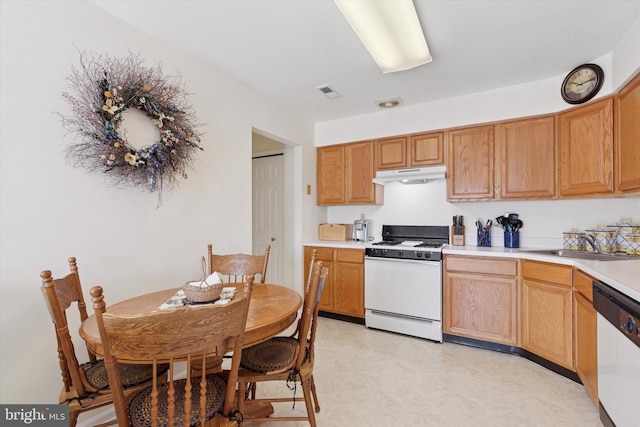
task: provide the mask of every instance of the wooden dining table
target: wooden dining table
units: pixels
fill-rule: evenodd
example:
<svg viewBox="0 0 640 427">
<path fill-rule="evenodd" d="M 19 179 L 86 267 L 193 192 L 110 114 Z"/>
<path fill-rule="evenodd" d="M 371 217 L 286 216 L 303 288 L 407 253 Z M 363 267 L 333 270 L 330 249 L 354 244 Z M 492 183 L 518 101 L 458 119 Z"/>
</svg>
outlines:
<svg viewBox="0 0 640 427">
<path fill-rule="evenodd" d="M 297 319 L 297 312 L 302 304 L 302 297 L 295 291 L 282 285 L 257 283 L 253 285 L 245 330 L 243 346 L 248 347 L 263 342 L 287 329 Z M 122 315 L 130 315 L 150 312 L 155 310 L 175 294 L 181 288 L 174 288 L 145 294 L 112 304 L 107 301 L 107 312 Z M 104 353 L 96 320 L 95 315 L 91 315 L 80 325 L 80 335 L 85 340 L 90 351 L 102 357 Z M 236 287 L 240 293 L 244 284 L 238 283 Z M 232 286 L 235 284 L 225 284 L 225 286 Z"/>
</svg>

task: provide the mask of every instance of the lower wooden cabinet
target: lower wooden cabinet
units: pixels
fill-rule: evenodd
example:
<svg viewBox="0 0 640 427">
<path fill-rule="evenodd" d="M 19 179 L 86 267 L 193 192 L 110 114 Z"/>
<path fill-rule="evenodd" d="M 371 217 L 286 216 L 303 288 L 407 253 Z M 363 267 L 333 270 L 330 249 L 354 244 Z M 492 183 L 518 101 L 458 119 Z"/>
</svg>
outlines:
<svg viewBox="0 0 640 427">
<path fill-rule="evenodd" d="M 305 278 L 308 277 L 310 266 L 309 260 L 313 249 L 317 250 L 316 259 L 324 261 L 324 265 L 329 271 L 319 306 L 319 310 L 359 318 L 364 318 L 364 250 L 306 246 L 304 250 L 305 268 Z"/>
<path fill-rule="evenodd" d="M 444 295 L 444 333 L 459 336 L 508 345 L 518 345 L 518 260 L 479 257 L 445 256 Z"/>
<path fill-rule="evenodd" d="M 575 370 L 586 389 L 594 404 L 598 405 L 597 388 L 597 328 L 596 311 L 593 307 L 592 284 L 593 278 L 578 270 L 574 270 L 573 274 L 574 296 L 573 304 L 574 306 L 574 350 Z"/>
<path fill-rule="evenodd" d="M 521 318 L 522 326 L 521 340 L 523 348 L 554 363 L 567 368 L 573 370 L 573 354 L 572 275 L 571 267 L 527 260 L 522 260 Z"/>
</svg>

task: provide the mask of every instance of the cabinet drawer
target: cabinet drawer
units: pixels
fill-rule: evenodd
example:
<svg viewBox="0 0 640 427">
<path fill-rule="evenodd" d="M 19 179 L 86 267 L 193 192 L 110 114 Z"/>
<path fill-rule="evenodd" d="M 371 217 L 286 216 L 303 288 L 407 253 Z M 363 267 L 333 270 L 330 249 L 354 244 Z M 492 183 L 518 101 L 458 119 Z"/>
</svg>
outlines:
<svg viewBox="0 0 640 427">
<path fill-rule="evenodd" d="M 574 270 L 573 280 L 574 290 L 577 291 L 585 297 L 589 302 L 593 303 L 593 293 L 592 284 L 593 278 L 578 270 Z"/>
<path fill-rule="evenodd" d="M 535 280 L 571 287 L 572 279 L 571 281 L 572 275 L 571 267 L 560 265 L 526 260 L 522 260 L 522 273 L 523 277 Z"/>
<path fill-rule="evenodd" d="M 476 274 L 482 273 L 495 275 L 516 276 L 517 274 L 517 265 L 518 261 L 514 259 L 504 259 L 480 257 L 446 256 L 445 261 L 447 271 L 453 271 L 468 272 Z"/>
<path fill-rule="evenodd" d="M 341 262 L 364 263 L 364 250 L 350 249 L 338 249 L 336 252 L 336 261 Z"/>
<path fill-rule="evenodd" d="M 316 249 L 317 251 L 316 256 L 316 260 L 320 260 L 332 262 L 333 260 L 333 248 L 314 247 L 311 249 Z"/>
</svg>

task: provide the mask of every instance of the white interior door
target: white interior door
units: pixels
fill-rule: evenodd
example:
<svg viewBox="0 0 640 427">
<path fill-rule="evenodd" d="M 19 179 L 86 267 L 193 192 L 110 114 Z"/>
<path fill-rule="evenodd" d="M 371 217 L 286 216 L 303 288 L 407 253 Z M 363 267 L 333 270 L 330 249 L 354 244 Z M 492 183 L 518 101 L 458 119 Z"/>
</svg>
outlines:
<svg viewBox="0 0 640 427">
<path fill-rule="evenodd" d="M 284 166 L 284 158 L 282 154 L 254 158 L 252 162 L 253 198 L 253 254 L 263 254 L 267 244 L 271 244 L 271 250 L 266 281 L 270 283 L 282 283 L 283 277 L 283 210 L 284 180 L 283 176 Z"/>
</svg>

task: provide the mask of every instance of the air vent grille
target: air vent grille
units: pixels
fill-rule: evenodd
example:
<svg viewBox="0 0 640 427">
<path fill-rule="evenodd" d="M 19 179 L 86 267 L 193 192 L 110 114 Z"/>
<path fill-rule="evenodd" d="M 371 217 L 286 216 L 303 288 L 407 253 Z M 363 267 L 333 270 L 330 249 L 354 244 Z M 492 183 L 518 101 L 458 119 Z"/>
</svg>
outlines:
<svg viewBox="0 0 640 427">
<path fill-rule="evenodd" d="M 335 99 L 340 97 L 341 95 L 336 91 L 328 85 L 324 85 L 316 88 L 317 89 L 327 97 L 331 99 Z"/>
</svg>

